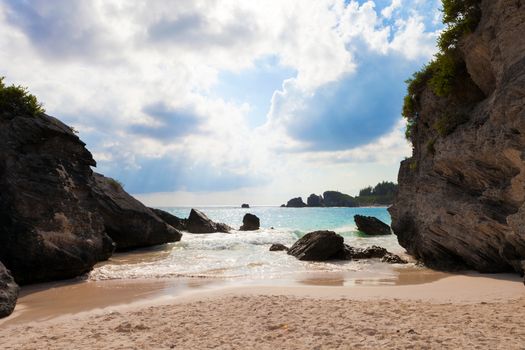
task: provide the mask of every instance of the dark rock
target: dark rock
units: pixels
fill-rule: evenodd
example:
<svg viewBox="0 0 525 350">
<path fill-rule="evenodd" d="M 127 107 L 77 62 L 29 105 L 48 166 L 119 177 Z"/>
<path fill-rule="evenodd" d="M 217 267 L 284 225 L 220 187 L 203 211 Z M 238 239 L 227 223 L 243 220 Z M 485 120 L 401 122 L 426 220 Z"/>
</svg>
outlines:
<svg viewBox="0 0 525 350">
<path fill-rule="evenodd" d="M 391 234 L 391 230 L 389 226 L 378 219 L 374 217 L 358 215 L 354 215 L 354 219 L 357 226 L 358 230 L 368 235 L 387 235 Z"/>
<path fill-rule="evenodd" d="M 310 207 L 320 207 L 324 206 L 324 201 L 322 196 L 314 195 L 316 194 L 312 194 L 308 197 L 307 201 L 307 205 Z"/>
<path fill-rule="evenodd" d="M 288 251 L 289 249 L 289 248 L 282 244 L 276 243 L 278 244 L 272 244 L 272 245 L 269 250 L 270 251 Z"/>
<path fill-rule="evenodd" d="M 15 307 L 18 296 L 19 290 L 18 286 L 11 275 L 9 270 L 6 269 L 4 265 L 0 261 L 0 318 L 8 316 L 12 313 Z"/>
<path fill-rule="evenodd" d="M 346 194 L 340 192 L 334 191 L 327 191 L 323 193 L 324 206 L 329 207 L 358 207 L 358 202 L 354 198 Z"/>
<path fill-rule="evenodd" d="M 0 259 L 11 272 L 12 276 L 19 284 L 23 284 L 75 277 L 91 270 L 94 264 L 111 256 L 114 249 L 113 241 L 106 235 L 102 217 L 99 213 L 89 185 L 92 175 L 91 167 L 96 165 L 90 152 L 69 127 L 58 120 L 44 114 L 38 116 L 28 115 L 8 115 L 4 110 L 0 113 Z"/>
<path fill-rule="evenodd" d="M 413 153 L 411 158 L 402 162 L 398 176 L 399 190 L 390 209 L 393 230 L 402 246 L 413 256 L 428 266 L 443 269 L 471 268 L 483 272 L 523 272 L 525 265 L 525 112 L 525 34 L 525 9 L 523 1 L 495 0 L 482 0 L 481 5 L 481 20 L 475 30 L 458 42 L 461 57 L 465 60 L 466 72 L 454 78 L 462 88 L 446 97 L 435 96 L 430 86 L 422 86 L 416 99 L 418 116 L 412 135 Z M 456 122 L 438 132 L 434 126 L 446 120 Z"/>
<path fill-rule="evenodd" d="M 243 220 L 243 224 L 240 228 L 241 231 L 249 231 L 258 230 L 260 227 L 260 222 L 259 218 L 255 215 L 248 213 L 244 215 Z"/>
<path fill-rule="evenodd" d="M 385 248 L 380 247 L 376 246 L 371 246 L 373 247 L 368 247 L 364 249 L 360 248 L 355 248 L 351 247 L 351 250 L 350 257 L 355 260 L 364 259 L 382 258 L 383 257 L 389 253 Z"/>
<path fill-rule="evenodd" d="M 299 260 L 312 261 L 324 261 L 337 259 L 341 254 L 344 249 L 344 238 L 332 231 L 316 231 L 307 234 L 300 239 L 289 249 L 288 254 L 294 256 Z"/>
<path fill-rule="evenodd" d="M 182 235 L 178 230 L 169 225 L 158 217 L 154 212 L 123 190 L 121 186 L 112 179 L 99 174 L 95 173 L 93 177 L 92 186 L 92 192 L 98 203 L 97 209 L 102 215 L 106 232 L 116 244 L 117 250 L 126 250 L 178 241 L 181 239 Z"/>
<path fill-rule="evenodd" d="M 303 201 L 301 197 L 296 197 L 298 198 L 294 198 L 288 201 L 286 207 L 298 208 L 302 208 L 307 206 Z"/>
<path fill-rule="evenodd" d="M 249 204 L 245 204 L 247 203 L 243 204 L 242 203 L 241 208 L 250 208 Z"/>
<path fill-rule="evenodd" d="M 287 207 L 285 206 L 287 205 L 283 204 L 279 207 L 283 208 L 281 207 Z"/>
<path fill-rule="evenodd" d="M 200 211 L 196 209 L 191 209 L 191 211 L 187 223 L 187 228 L 189 232 L 194 233 L 206 233 L 223 232 L 228 233 L 232 228 L 225 224 L 218 224 L 209 219 L 205 214 Z"/>
<path fill-rule="evenodd" d="M 388 252 L 381 258 L 381 262 L 383 262 L 391 264 L 407 264 L 408 262 L 397 255 L 396 255 L 392 253 Z"/>
<path fill-rule="evenodd" d="M 179 230 L 183 231 L 187 231 L 187 219 L 183 219 L 163 210 L 155 208 L 148 208 L 151 210 L 161 219 L 169 225 L 170 225 L 176 229 Z"/>
</svg>

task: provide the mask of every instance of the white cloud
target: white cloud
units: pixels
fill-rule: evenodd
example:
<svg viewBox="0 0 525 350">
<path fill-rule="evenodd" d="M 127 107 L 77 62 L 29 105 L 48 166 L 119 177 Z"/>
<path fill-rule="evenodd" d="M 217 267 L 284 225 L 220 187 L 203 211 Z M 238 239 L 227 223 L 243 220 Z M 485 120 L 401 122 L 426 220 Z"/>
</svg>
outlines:
<svg viewBox="0 0 525 350">
<path fill-rule="evenodd" d="M 43 101 L 48 112 L 75 126 L 103 166 L 124 169 L 141 169 L 141 159 L 187 159 L 191 164 L 204 163 L 216 169 L 225 169 L 236 174 L 269 177 L 277 191 L 287 186 L 298 187 L 298 182 L 282 180 L 287 174 L 314 170 L 319 157 L 349 163 L 374 152 L 383 152 L 383 138 L 367 146 L 325 154 L 280 152 L 304 146 L 302 142 L 290 136 L 286 129 L 286 121 L 297 117 L 293 113 L 321 88 L 358 72 L 364 62 L 358 59 L 364 52 L 386 56 L 394 53 L 409 61 L 431 56 L 435 34 L 427 31 L 422 13 L 402 13 L 401 1 L 395 0 L 379 13 L 373 0 L 361 4 L 353 0 L 347 4 L 342 0 L 268 0 L 263 2 L 226 0 L 183 0 L 172 2 L 157 0 L 99 0 L 90 2 L 65 0 L 52 2 L 42 0 L 26 1 L 5 0 L 0 3 L 0 75 L 5 75 L 8 82 L 25 85 Z M 275 91 L 267 125 L 256 129 L 250 128 L 247 117 L 250 106 L 244 103 L 234 103 L 208 93 L 224 71 L 240 72 L 254 66 L 254 61 L 267 56 L 276 56 L 281 65 L 295 70 L 298 74 L 284 83 L 282 91 Z M 130 125 L 162 126 L 144 111 L 145 106 L 161 102 L 175 109 L 192 110 L 199 118 L 199 127 L 171 139 L 131 133 Z M 338 164 L 326 181 L 334 181 L 348 172 Z M 396 146 L 391 148 L 395 154 L 404 154 L 405 149 Z M 393 24 L 384 24 L 384 18 L 391 19 Z M 314 186 L 311 181 L 300 186 Z"/>
</svg>

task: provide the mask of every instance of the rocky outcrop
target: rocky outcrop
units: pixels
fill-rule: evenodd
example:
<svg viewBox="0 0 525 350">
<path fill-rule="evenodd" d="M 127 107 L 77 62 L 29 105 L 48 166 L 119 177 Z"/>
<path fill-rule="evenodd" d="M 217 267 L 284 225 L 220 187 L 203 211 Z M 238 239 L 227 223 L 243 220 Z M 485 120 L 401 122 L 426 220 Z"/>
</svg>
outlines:
<svg viewBox="0 0 525 350">
<path fill-rule="evenodd" d="M 0 261 L 0 318 L 8 316 L 12 313 L 15 307 L 18 296 L 19 288 L 11 275 L 9 270 L 6 269 L 4 265 Z"/>
<path fill-rule="evenodd" d="M 243 220 L 243 224 L 240 228 L 240 231 L 251 231 L 258 230 L 260 227 L 260 219 L 255 215 L 248 213 L 244 215 Z"/>
<path fill-rule="evenodd" d="M 221 232 L 228 233 L 232 228 L 225 224 L 221 223 L 216 223 L 211 220 L 202 212 L 196 209 L 191 209 L 189 217 L 187 221 L 187 228 L 188 232 L 195 233 L 210 233 Z"/>
<path fill-rule="evenodd" d="M 250 208 L 250 205 L 245 203 L 241 205 L 241 208 Z"/>
<path fill-rule="evenodd" d="M 298 208 L 302 208 L 307 206 L 303 201 L 301 197 L 297 197 L 292 199 L 287 202 L 286 207 Z"/>
<path fill-rule="evenodd" d="M 334 191 L 327 191 L 323 193 L 324 203 L 325 207 L 357 207 L 358 205 L 357 201 L 351 196 L 340 192 Z"/>
<path fill-rule="evenodd" d="M 443 268 L 469 267 L 484 272 L 523 271 L 525 259 L 525 38 L 525 5 L 523 1 L 505 0 L 483 0 L 481 4 L 482 16 L 476 31 L 460 40 L 460 50 L 465 61 L 468 77 L 464 79 L 461 100 L 457 96 L 437 97 L 428 86 L 420 93 L 417 124 L 413 132 L 413 157 L 402 162 L 398 178 L 399 190 L 391 209 L 392 227 L 400 243 L 408 252 L 428 265 Z M 450 110 L 451 105 L 456 113 L 462 113 L 466 122 L 443 134 L 436 131 L 436 124 L 444 118 L 443 111 Z M 481 94 L 481 98 L 468 98 Z"/>
<path fill-rule="evenodd" d="M 182 235 L 179 231 L 167 224 L 140 202 L 123 190 L 120 184 L 111 179 L 100 174 L 94 173 L 91 183 L 92 191 L 97 203 L 97 210 L 102 214 L 105 230 L 115 243 L 117 250 L 126 250 L 178 241 L 181 239 Z"/>
<path fill-rule="evenodd" d="M 374 217 L 358 215 L 355 215 L 354 218 L 358 230 L 368 235 L 391 235 L 391 230 L 389 226 L 380 220 Z"/>
<path fill-rule="evenodd" d="M 274 244 L 273 243 L 269 249 L 269 251 L 288 251 L 289 249 L 289 248 L 282 244 L 278 243 Z"/>
<path fill-rule="evenodd" d="M 308 197 L 307 202 L 307 206 L 312 207 L 320 207 L 324 206 L 324 202 L 323 197 L 319 195 L 312 194 Z"/>
<path fill-rule="evenodd" d="M 288 254 L 293 256 L 300 260 L 311 261 L 323 261 L 337 259 L 345 247 L 343 237 L 332 231 L 316 231 L 307 234 L 300 239 L 288 250 Z"/>
<path fill-rule="evenodd" d="M 300 239 L 288 250 L 288 254 L 293 256 L 300 260 L 311 261 L 348 260 L 375 259 L 381 259 L 382 262 L 394 264 L 406 264 L 407 262 L 399 256 L 389 252 L 384 248 L 376 246 L 365 248 L 357 248 L 344 244 L 344 238 L 332 231 L 316 231 L 307 234 Z M 283 245 L 273 245 L 270 249 L 278 250 Z"/>
<path fill-rule="evenodd" d="M 163 210 L 155 208 L 148 208 L 152 211 L 161 219 L 169 225 L 170 225 L 176 229 L 182 231 L 187 231 L 187 219 L 183 219 Z"/>
<path fill-rule="evenodd" d="M 99 213 L 89 184 L 92 176 L 91 166 L 96 165 L 90 153 L 85 146 L 67 125 L 52 117 L 42 114 L 37 116 L 9 114 L 0 110 L 0 259 L 10 271 L 12 275 L 19 284 L 23 284 L 75 277 L 89 271 L 94 264 L 109 257 L 114 249 L 113 241 L 106 235 L 102 216 Z"/>
</svg>

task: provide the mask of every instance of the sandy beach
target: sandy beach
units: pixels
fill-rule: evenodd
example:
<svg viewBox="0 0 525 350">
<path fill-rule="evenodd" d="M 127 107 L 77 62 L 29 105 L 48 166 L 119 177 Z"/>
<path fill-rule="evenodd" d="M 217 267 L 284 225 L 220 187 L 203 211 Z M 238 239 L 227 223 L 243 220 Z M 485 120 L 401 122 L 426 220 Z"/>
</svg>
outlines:
<svg viewBox="0 0 525 350">
<path fill-rule="evenodd" d="M 191 290 L 176 297 L 165 294 L 153 294 L 135 284 L 116 292 L 123 302 L 113 305 L 91 305 L 88 310 L 67 313 L 65 309 L 51 317 L 39 319 L 30 313 L 40 299 L 49 297 L 50 290 L 28 294 L 20 299 L 20 308 L 0 325 L 0 339 L 3 349 L 281 349 L 525 349 L 525 318 L 525 288 L 517 276 L 468 274 L 464 275 L 448 275 L 428 283 L 391 286 L 357 286 L 351 287 L 302 285 L 280 286 L 232 286 Z M 76 303 L 82 305 L 82 294 L 77 294 Z M 85 286 L 70 293 L 86 291 Z M 158 285 L 152 289 L 161 290 L 162 286 Z M 110 293 L 104 290 L 107 301 Z M 139 293 L 142 297 L 131 298 Z M 21 317 L 29 312 L 28 318 Z"/>
</svg>

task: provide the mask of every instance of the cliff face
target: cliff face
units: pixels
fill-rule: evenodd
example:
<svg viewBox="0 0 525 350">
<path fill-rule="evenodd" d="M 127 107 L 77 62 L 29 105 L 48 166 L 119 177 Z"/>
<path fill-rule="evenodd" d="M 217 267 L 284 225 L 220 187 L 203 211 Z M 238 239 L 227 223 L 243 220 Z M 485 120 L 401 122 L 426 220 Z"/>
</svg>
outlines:
<svg viewBox="0 0 525 350">
<path fill-rule="evenodd" d="M 525 2 L 521 0 L 485 0 L 481 2 L 482 18 L 476 30 L 462 39 L 459 47 L 471 79 L 465 79 L 462 102 L 458 103 L 458 97 L 438 97 L 426 86 L 421 93 L 417 125 L 413 131 L 413 157 L 402 162 L 399 174 L 399 190 L 391 209 L 392 227 L 400 243 L 408 252 L 429 265 L 447 268 L 464 266 L 487 272 L 514 271 L 523 272 L 525 264 L 525 34 Z M 451 106 L 469 120 L 445 135 L 436 131 L 435 125 Z"/>
<path fill-rule="evenodd" d="M 114 249 L 112 240 L 106 235 L 102 216 L 97 212 L 88 182 L 92 174 L 91 166 L 95 164 L 91 154 L 70 128 L 56 119 L 45 115 L 33 116 L 1 113 L 0 121 L 0 261 L 4 263 L 18 283 L 27 283 L 74 277 L 90 270 L 94 264 L 109 257 Z"/>
</svg>

